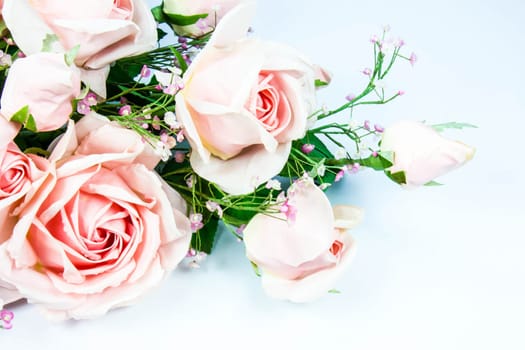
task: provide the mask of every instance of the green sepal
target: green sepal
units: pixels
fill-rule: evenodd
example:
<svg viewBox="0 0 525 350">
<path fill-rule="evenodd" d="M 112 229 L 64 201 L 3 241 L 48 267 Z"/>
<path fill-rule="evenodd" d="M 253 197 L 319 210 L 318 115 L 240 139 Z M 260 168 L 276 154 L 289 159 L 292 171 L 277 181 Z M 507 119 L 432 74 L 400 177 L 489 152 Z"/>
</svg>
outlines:
<svg viewBox="0 0 525 350">
<path fill-rule="evenodd" d="M 423 185 L 425 186 L 432 187 L 439 186 L 443 186 L 444 184 L 434 181 L 431 181 Z"/>
<path fill-rule="evenodd" d="M 74 65 L 74 62 L 80 48 L 80 45 L 77 45 L 72 48 L 72 49 L 65 53 L 64 58 L 67 65 L 70 66 Z"/>
<path fill-rule="evenodd" d="M 30 148 L 26 148 L 24 151 L 25 154 L 34 154 L 39 155 L 45 157 L 49 157 L 51 153 L 52 152 L 50 152 L 39 147 L 28 147 Z"/>
<path fill-rule="evenodd" d="M 255 274 L 259 277 L 263 276 L 262 275 L 258 266 L 258 265 L 251 261 L 250 261 L 252 268 Z"/>
<path fill-rule="evenodd" d="M 46 34 L 45 38 L 44 38 L 42 43 L 42 47 L 41 51 L 44 52 L 51 52 L 53 44 L 58 41 L 58 36 L 54 34 Z"/>
<path fill-rule="evenodd" d="M 385 171 L 385 174 L 393 181 L 401 185 L 406 184 L 406 175 L 404 171 L 400 171 L 395 173 L 391 173 L 390 171 Z"/>
<path fill-rule="evenodd" d="M 181 53 L 174 48 L 172 47 L 170 47 L 171 52 L 173 53 L 176 58 L 178 62 L 179 66 L 183 73 L 187 70 L 188 66 Z"/>
<path fill-rule="evenodd" d="M 447 123 L 438 124 L 434 125 L 431 125 L 432 128 L 438 132 L 442 132 L 447 129 L 458 129 L 460 130 L 466 128 L 479 128 L 475 125 L 467 123 L 455 122 L 449 122 Z"/>
<path fill-rule="evenodd" d="M 371 156 L 367 158 L 357 160 L 360 165 L 368 167 L 378 171 L 381 171 L 390 168 L 394 163 L 394 153 L 389 151 L 382 151 L 378 152 L 377 156 Z"/>
<path fill-rule="evenodd" d="M 208 17 L 207 13 L 188 16 L 186 16 L 178 14 L 172 14 L 164 12 L 164 16 L 166 17 L 168 23 L 179 26 L 186 26 L 191 25 L 197 23 L 199 19 L 202 19 Z"/>
<path fill-rule="evenodd" d="M 163 11 L 163 4 L 160 5 L 155 7 L 154 6 L 151 10 L 151 12 L 156 22 L 160 23 L 167 22 L 167 20 Z"/>
<path fill-rule="evenodd" d="M 319 79 L 316 79 L 315 81 L 315 85 L 316 89 L 318 87 L 323 87 L 329 85 L 328 83 L 323 81 Z"/>
<path fill-rule="evenodd" d="M 37 130 L 36 122 L 32 115 L 29 112 L 29 106 L 27 105 L 23 107 L 20 110 L 13 114 L 10 120 L 21 124 L 27 129 L 31 131 L 36 132 Z"/>
</svg>

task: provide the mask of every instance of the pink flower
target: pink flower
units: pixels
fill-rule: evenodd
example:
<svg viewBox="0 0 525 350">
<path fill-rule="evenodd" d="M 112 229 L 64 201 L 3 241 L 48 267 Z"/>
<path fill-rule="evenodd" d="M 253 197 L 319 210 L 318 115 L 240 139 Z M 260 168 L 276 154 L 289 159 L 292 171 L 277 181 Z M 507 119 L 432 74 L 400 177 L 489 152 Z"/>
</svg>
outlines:
<svg viewBox="0 0 525 350">
<path fill-rule="evenodd" d="M 80 93 L 80 73 L 78 68 L 69 66 L 65 63 L 63 54 L 39 53 L 15 61 L 10 69 L 1 98 L 1 114 L 8 119 L 23 107 L 29 105 L 29 111 L 35 120 L 38 131 L 48 131 L 56 129 L 64 125 L 69 118 L 72 111 L 71 101 Z"/>
<path fill-rule="evenodd" d="M 186 210 L 183 198 L 140 161 L 141 149 L 132 143 L 131 131 L 106 123 L 101 125 L 99 120 L 87 117 L 88 122 L 76 126 L 70 121 L 66 132 L 56 144 L 50 158 L 57 168 L 19 209 L 19 218 L 7 241 L 0 245 L 0 279 L 16 287 L 23 297 L 38 305 L 51 317 L 59 319 L 72 318 L 89 318 L 101 315 L 113 308 L 132 304 L 146 292 L 158 284 L 185 257 L 191 237 L 190 222 L 184 214 Z"/>
<path fill-rule="evenodd" d="M 309 181 L 301 181 L 292 194 L 297 212 L 294 223 L 286 222 L 284 213 L 270 216 L 258 214 L 250 221 L 244 230 L 244 239 L 247 257 L 257 265 L 262 274 L 262 284 L 266 294 L 279 299 L 287 299 L 294 302 L 307 302 L 319 298 L 330 290 L 337 278 L 349 264 L 355 252 L 355 243 L 346 230 L 354 226 L 361 220 L 362 214 L 361 210 L 350 206 L 340 206 L 333 208 L 323 192 Z"/>
<path fill-rule="evenodd" d="M 68 51 L 76 46 L 81 45 L 75 60 L 76 65 L 85 69 L 83 73 L 83 80 L 88 82 L 91 88 L 100 95 L 105 95 L 105 79 L 109 71 L 109 64 L 117 59 L 142 53 L 155 48 L 157 39 L 156 24 L 146 2 L 142 0 L 98 0 L 86 1 L 74 0 L 66 2 L 59 0 L 42 0 L 38 1 L 22 0 L 4 0 L 3 13 L 6 24 L 17 44 L 27 56 L 41 51 L 43 40 L 47 34 L 56 35 L 60 41 L 53 48 L 63 52 Z"/>
<path fill-rule="evenodd" d="M 201 19 L 195 24 L 184 26 L 173 25 L 172 27 L 178 35 L 194 37 L 203 35 L 214 29 L 225 14 L 237 5 L 246 0 L 165 0 L 163 3 L 163 11 L 166 13 L 187 16 L 191 16 L 203 14 L 207 14 L 207 18 Z"/>
<path fill-rule="evenodd" d="M 406 179 L 406 186 L 410 187 L 423 185 L 444 174 L 462 165 L 473 157 L 475 152 L 474 148 L 459 142 L 447 139 L 442 136 L 431 127 L 419 122 L 407 121 L 400 121 L 387 128 L 382 135 L 381 151 L 394 151 L 394 165 L 387 170 L 393 173 L 404 171 Z"/>
<path fill-rule="evenodd" d="M 265 42 L 245 37 L 254 10 L 252 1 L 235 8 L 223 18 L 206 47 L 196 58 L 184 77 L 185 88 L 176 96 L 176 113 L 194 150 L 190 160 L 193 168 L 201 176 L 220 185 L 227 193 L 242 194 L 252 192 L 255 186 L 260 185 L 279 173 L 288 158 L 292 141 L 303 137 L 307 127 L 307 119 L 314 111 L 316 99 L 314 82 L 318 68 L 308 63 L 304 58 L 291 48 L 270 42 Z"/>
</svg>

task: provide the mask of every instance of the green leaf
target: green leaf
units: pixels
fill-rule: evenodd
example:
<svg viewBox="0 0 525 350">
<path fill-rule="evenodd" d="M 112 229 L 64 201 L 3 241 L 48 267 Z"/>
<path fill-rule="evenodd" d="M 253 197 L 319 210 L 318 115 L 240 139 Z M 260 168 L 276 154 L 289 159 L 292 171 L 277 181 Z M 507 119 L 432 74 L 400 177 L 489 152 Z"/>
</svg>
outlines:
<svg viewBox="0 0 525 350">
<path fill-rule="evenodd" d="M 318 79 L 316 79 L 315 82 L 315 87 L 323 87 L 329 85 L 328 83 Z"/>
<path fill-rule="evenodd" d="M 446 123 L 438 124 L 430 126 L 439 132 L 442 132 L 447 129 L 456 129 L 473 128 L 477 128 L 477 126 L 472 124 L 467 123 L 455 122 L 450 122 Z"/>
<path fill-rule="evenodd" d="M 44 52 L 51 52 L 53 44 L 58 41 L 58 39 L 57 35 L 53 34 L 46 34 L 45 39 L 44 37 L 41 51 Z"/>
<path fill-rule="evenodd" d="M 206 224 L 192 236 L 191 247 L 198 251 L 205 252 L 206 254 L 210 254 L 213 248 L 215 241 L 216 235 L 218 228 L 218 220 L 215 216 L 211 216 Z"/>
<path fill-rule="evenodd" d="M 179 66 L 183 73 L 187 70 L 188 66 L 181 53 L 172 47 L 170 47 L 170 49 L 176 58 L 178 62 Z"/>
<path fill-rule="evenodd" d="M 399 184 L 406 184 L 406 175 L 404 171 L 400 171 L 395 173 L 391 173 L 390 171 L 385 171 L 385 174 L 393 181 Z"/>
<path fill-rule="evenodd" d="M 332 289 L 328 291 L 328 293 L 333 294 L 341 294 L 341 291 L 340 291 L 336 289 Z"/>
<path fill-rule="evenodd" d="M 157 40 L 159 41 L 165 37 L 168 33 L 161 29 L 162 28 L 157 28 L 157 35 L 158 39 Z"/>
<path fill-rule="evenodd" d="M 423 185 L 425 186 L 432 187 L 439 186 L 443 186 L 443 184 L 435 181 L 431 181 Z"/>
<path fill-rule="evenodd" d="M 80 45 L 77 45 L 72 48 L 72 49 L 65 53 L 65 56 L 64 56 L 66 64 L 69 66 L 75 65 L 74 64 L 74 62 L 80 48 Z"/>
<path fill-rule="evenodd" d="M 191 25 L 197 23 L 199 19 L 202 19 L 208 17 L 207 13 L 188 16 L 177 14 L 164 13 L 164 15 L 167 19 L 167 22 L 179 26 L 184 26 Z"/>
<path fill-rule="evenodd" d="M 306 137 L 303 138 L 298 146 L 299 150 L 303 144 L 311 144 L 315 146 L 314 150 L 309 154 L 310 156 L 315 157 L 330 158 L 334 158 L 334 156 L 322 141 L 322 140 L 318 138 L 315 134 L 311 133 L 307 133 Z"/>
<path fill-rule="evenodd" d="M 367 158 L 362 159 L 358 160 L 359 164 L 373 169 L 379 171 L 381 171 L 389 168 L 393 165 L 394 161 L 393 160 L 394 156 L 393 152 L 378 152 L 377 156 L 374 157 L 373 155 Z"/>
<path fill-rule="evenodd" d="M 29 112 L 29 107 L 27 104 L 14 114 L 12 115 L 10 120 L 21 124 L 27 129 L 31 131 L 35 132 L 37 131 L 36 122 L 33 117 Z"/>
</svg>

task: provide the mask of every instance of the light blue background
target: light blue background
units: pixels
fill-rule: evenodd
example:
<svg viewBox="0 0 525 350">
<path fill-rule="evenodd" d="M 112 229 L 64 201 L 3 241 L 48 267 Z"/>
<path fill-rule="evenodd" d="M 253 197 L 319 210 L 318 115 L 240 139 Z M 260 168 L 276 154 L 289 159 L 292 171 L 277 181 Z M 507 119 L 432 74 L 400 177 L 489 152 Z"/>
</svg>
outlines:
<svg viewBox="0 0 525 350">
<path fill-rule="evenodd" d="M 0 347 L 8 349 L 30 348 L 51 349 L 143 348 L 166 349 L 203 348 L 258 349 L 269 348 L 411 349 L 525 349 L 525 214 L 523 172 L 523 131 L 525 127 L 524 2 L 515 0 L 485 1 L 415 1 L 411 0 L 341 1 L 260 0 L 258 16 L 253 26 L 257 36 L 290 44 L 335 74 L 332 86 L 320 93 L 320 102 L 333 107 L 339 105 L 347 93 L 356 92 L 366 83 L 359 71 L 371 64 L 369 37 L 388 23 L 407 43 L 407 54 L 414 50 L 419 58 L 417 65 L 399 64 L 387 84 L 392 90 L 405 89 L 406 95 L 387 106 L 358 109 L 354 115 L 358 120 L 370 119 L 385 125 L 402 118 L 434 122 L 461 121 L 477 124 L 480 128 L 448 134 L 478 147 L 475 159 L 463 168 L 440 179 L 446 186 L 404 192 L 381 175 L 368 171 L 349 177 L 328 192 L 333 202 L 358 205 L 366 210 L 366 220 L 354 231 L 359 251 L 353 265 L 336 286 L 343 294 L 329 295 L 313 304 L 297 305 L 266 298 L 244 255 L 243 247 L 225 232 L 220 240 L 216 252 L 197 270 L 179 269 L 160 287 L 135 306 L 112 312 L 103 318 L 91 321 L 54 323 L 45 320 L 32 305 L 15 306 L 14 329 L 0 333 Z"/>
</svg>

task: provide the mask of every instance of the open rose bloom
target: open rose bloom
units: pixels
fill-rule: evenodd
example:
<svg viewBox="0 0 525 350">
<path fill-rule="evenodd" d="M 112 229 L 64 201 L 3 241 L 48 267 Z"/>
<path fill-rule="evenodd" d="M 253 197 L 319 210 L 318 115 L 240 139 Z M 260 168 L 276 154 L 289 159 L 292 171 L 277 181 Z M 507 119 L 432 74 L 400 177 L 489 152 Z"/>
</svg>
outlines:
<svg viewBox="0 0 525 350">
<path fill-rule="evenodd" d="M 187 252 L 191 235 L 190 224 L 185 214 L 185 204 L 181 197 L 144 164 L 139 160 L 149 158 L 146 146 L 139 136 L 133 132 L 112 124 L 95 115 L 89 115 L 76 125 L 71 122 L 65 135 L 57 142 L 49 160 L 57 166 L 49 169 L 44 181 L 33 193 L 29 194 L 13 214 L 18 219 L 11 233 L 5 231 L 0 250 L 0 279 L 17 289 L 29 302 L 37 304 L 52 318 L 88 318 L 100 315 L 112 308 L 130 304 L 160 282 L 181 260 Z M 106 143 L 108 134 L 112 135 L 116 142 Z"/>
<path fill-rule="evenodd" d="M 53 50 L 60 52 L 66 52 L 79 45 L 79 50 L 75 58 L 76 65 L 82 69 L 82 80 L 88 83 L 94 91 L 101 95 L 105 95 L 105 80 L 109 71 L 109 64 L 120 58 L 139 54 L 154 49 L 157 44 L 156 24 L 146 2 L 142 0 L 93 0 L 89 1 L 73 0 L 64 1 L 56 0 L 4 0 L 2 15 L 16 43 L 26 55 L 30 55 L 41 52 L 46 35 L 56 35 L 59 41 L 52 46 Z"/>
<path fill-rule="evenodd" d="M 257 214 L 249 223 L 244 231 L 244 239 L 247 257 L 258 266 L 262 274 L 262 285 L 267 294 L 275 298 L 289 300 L 295 302 L 305 302 L 312 301 L 328 293 L 341 273 L 348 267 L 355 252 L 355 242 L 347 231 L 360 222 L 363 214 L 360 209 L 350 206 L 338 206 L 333 208 L 325 194 L 311 182 L 303 180 L 295 184 L 288 201 L 296 213 L 292 219 L 288 218 L 284 214 L 274 215 Z"/>
<path fill-rule="evenodd" d="M 191 157 L 191 165 L 200 176 L 216 183 L 230 194 L 243 194 L 252 192 L 254 188 L 278 174 L 288 159 L 292 141 L 303 137 L 307 129 L 308 118 L 313 112 L 316 105 L 315 82 L 320 70 L 302 57 L 298 52 L 284 45 L 245 37 L 254 12 L 254 3 L 250 1 L 239 5 L 223 18 L 206 47 L 198 55 L 184 76 L 185 87 L 176 97 L 176 113 L 182 124 L 193 150 Z"/>
</svg>

